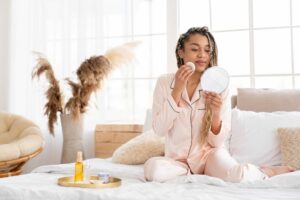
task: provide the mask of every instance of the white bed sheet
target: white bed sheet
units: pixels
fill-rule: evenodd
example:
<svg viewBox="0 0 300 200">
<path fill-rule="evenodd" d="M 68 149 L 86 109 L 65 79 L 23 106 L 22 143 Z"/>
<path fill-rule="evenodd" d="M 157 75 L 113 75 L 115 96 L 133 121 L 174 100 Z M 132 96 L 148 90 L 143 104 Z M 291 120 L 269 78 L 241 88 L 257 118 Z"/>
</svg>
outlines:
<svg viewBox="0 0 300 200">
<path fill-rule="evenodd" d="M 220 179 L 201 175 L 195 175 L 179 177 L 166 183 L 146 182 L 143 176 L 143 166 L 123 165 L 112 163 L 110 159 L 92 159 L 88 161 L 90 162 L 93 174 L 103 170 L 110 172 L 112 176 L 114 176 L 122 178 L 122 185 L 117 188 L 97 189 L 73 188 L 63 187 L 56 184 L 59 177 L 72 175 L 73 171 L 73 164 L 69 164 L 46 166 L 39 167 L 29 174 L 18 176 L 0 179 L 0 200 L 27 200 L 70 199 L 75 200 L 80 199 L 97 200 L 104 199 L 106 200 L 137 199 L 141 200 L 146 199 L 161 199 L 165 200 L 176 199 L 205 199 L 209 200 L 216 199 L 224 200 L 239 199 L 264 199 L 281 200 L 300 199 L 300 171 L 295 172 L 274 177 L 267 180 L 236 184 L 224 182 Z"/>
</svg>

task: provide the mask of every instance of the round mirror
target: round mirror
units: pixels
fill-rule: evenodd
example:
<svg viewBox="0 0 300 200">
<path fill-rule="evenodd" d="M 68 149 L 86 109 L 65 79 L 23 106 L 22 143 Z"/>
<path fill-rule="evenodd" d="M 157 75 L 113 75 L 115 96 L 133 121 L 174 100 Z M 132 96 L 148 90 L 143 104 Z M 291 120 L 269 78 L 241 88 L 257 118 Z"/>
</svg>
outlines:
<svg viewBox="0 0 300 200">
<path fill-rule="evenodd" d="M 203 90 L 205 91 L 209 91 L 219 93 L 223 92 L 228 86 L 229 84 L 229 75 L 227 71 L 223 68 L 218 66 L 213 66 L 204 71 L 204 72 L 201 78 L 201 85 Z"/>
</svg>

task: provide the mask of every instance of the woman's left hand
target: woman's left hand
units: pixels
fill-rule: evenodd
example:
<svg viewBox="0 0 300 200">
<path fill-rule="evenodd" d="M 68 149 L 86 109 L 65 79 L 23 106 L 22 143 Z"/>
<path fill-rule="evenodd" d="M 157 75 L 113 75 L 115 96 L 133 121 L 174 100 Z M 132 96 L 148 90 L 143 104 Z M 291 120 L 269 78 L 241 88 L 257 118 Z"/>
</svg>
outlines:
<svg viewBox="0 0 300 200">
<path fill-rule="evenodd" d="M 222 98 L 220 94 L 214 92 L 204 91 L 204 95 L 206 103 L 209 105 L 210 105 L 210 107 L 212 111 L 213 116 L 219 118 L 217 117 L 221 117 L 220 116 L 222 105 L 223 103 Z"/>
<path fill-rule="evenodd" d="M 210 106 L 212 112 L 211 131 L 216 135 L 220 133 L 221 127 L 221 110 L 223 102 L 223 101 L 220 95 L 214 92 L 212 92 L 204 91 L 204 95 L 206 102 L 206 104 Z"/>
</svg>

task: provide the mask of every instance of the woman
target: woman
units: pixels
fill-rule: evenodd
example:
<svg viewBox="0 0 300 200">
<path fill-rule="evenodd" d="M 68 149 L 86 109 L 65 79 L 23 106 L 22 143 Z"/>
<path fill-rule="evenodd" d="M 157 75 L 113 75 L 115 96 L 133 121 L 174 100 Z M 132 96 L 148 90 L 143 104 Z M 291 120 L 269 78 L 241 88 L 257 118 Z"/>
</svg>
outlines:
<svg viewBox="0 0 300 200">
<path fill-rule="evenodd" d="M 180 36 L 176 48 L 176 54 L 178 69 L 176 74 L 171 74 L 165 75 L 159 78 L 154 92 L 153 109 L 153 128 L 156 134 L 166 137 L 165 152 L 165 157 L 155 157 L 148 160 L 145 164 L 145 176 L 147 180 L 163 182 L 181 175 L 196 174 L 204 174 L 220 178 L 226 181 L 237 182 L 264 179 L 268 177 L 287 172 L 292 171 L 290 167 L 286 166 L 270 167 L 263 167 L 259 168 L 251 164 L 239 164 L 233 159 L 224 147 L 224 142 L 230 130 L 231 122 L 230 123 L 231 113 L 230 98 L 227 90 L 220 94 L 206 91 L 202 91 L 200 83 L 201 75 L 207 68 L 217 65 L 218 54 L 217 50 L 217 46 L 213 37 L 206 27 L 191 28 L 185 33 Z M 195 65 L 195 70 L 184 63 L 193 62 Z"/>
</svg>

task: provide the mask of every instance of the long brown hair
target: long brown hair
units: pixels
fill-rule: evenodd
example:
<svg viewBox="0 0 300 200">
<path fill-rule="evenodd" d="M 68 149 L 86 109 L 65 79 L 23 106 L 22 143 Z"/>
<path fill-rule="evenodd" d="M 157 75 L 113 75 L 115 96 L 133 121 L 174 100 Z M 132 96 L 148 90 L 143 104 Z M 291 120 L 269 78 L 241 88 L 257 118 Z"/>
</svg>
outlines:
<svg viewBox="0 0 300 200">
<path fill-rule="evenodd" d="M 180 58 L 179 54 L 179 50 L 183 50 L 184 52 L 184 44 L 190 39 L 191 35 L 199 34 L 203 36 L 207 37 L 209 43 L 210 51 L 210 61 L 208 67 L 216 66 L 218 63 L 218 51 L 217 46 L 215 40 L 213 36 L 209 31 L 207 27 L 203 26 L 205 27 L 193 27 L 189 29 L 186 33 L 181 34 L 179 38 L 177 43 L 175 52 L 177 61 L 177 66 L 178 68 L 184 64 L 184 62 L 182 58 Z M 212 118 L 212 112 L 210 107 L 207 103 L 204 115 L 202 119 L 202 124 L 200 134 L 200 143 L 203 144 L 206 142 L 207 137 L 209 130 L 211 126 Z"/>
</svg>

